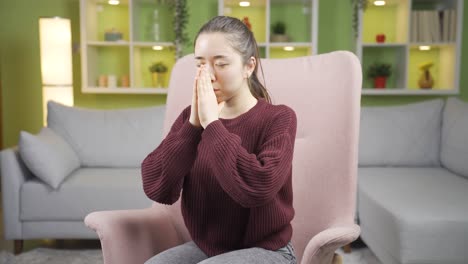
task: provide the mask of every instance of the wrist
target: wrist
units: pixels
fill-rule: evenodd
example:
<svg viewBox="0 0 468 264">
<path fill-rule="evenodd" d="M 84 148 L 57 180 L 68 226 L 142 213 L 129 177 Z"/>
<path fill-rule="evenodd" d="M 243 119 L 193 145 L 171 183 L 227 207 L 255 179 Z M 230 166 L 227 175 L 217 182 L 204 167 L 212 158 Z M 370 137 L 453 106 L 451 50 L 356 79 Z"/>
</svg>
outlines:
<svg viewBox="0 0 468 264">
<path fill-rule="evenodd" d="M 202 124 L 203 128 L 205 129 L 213 122 L 219 120 L 217 117 L 216 119 L 214 119 L 205 123 L 207 124 L 205 125 Z"/>
</svg>

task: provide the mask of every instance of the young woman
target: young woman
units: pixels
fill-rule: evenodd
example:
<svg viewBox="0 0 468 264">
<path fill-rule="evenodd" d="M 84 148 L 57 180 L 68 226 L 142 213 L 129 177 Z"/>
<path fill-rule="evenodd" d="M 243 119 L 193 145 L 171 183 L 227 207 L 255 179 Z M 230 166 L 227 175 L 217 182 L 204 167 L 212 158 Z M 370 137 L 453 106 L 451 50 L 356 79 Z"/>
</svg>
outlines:
<svg viewBox="0 0 468 264">
<path fill-rule="evenodd" d="M 292 161 L 296 130 L 296 115 L 292 109 L 283 105 L 272 105 L 267 91 L 259 81 L 257 74 L 259 61 L 257 44 L 252 32 L 238 19 L 219 15 L 206 23 L 200 30 L 195 39 L 195 58 L 198 69 L 194 84 L 192 104 L 183 110 L 172 126 L 170 132 L 157 148 L 145 158 L 142 164 L 142 174 L 144 191 L 149 198 L 159 203 L 172 204 L 178 200 L 182 192 L 181 208 L 185 223 L 193 241 L 162 252 L 148 260 L 146 264 L 184 264 L 199 263 L 203 264 L 242 263 L 297 263 L 290 240 L 293 232 L 290 222 L 294 217 L 292 183 Z"/>
</svg>

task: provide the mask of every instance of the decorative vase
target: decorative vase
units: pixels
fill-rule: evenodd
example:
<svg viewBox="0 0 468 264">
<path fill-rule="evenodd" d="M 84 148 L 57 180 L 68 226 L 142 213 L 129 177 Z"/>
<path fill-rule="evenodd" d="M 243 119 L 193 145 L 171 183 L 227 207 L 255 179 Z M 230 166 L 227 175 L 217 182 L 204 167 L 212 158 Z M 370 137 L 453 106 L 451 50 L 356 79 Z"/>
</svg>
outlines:
<svg viewBox="0 0 468 264">
<path fill-rule="evenodd" d="M 152 81 L 153 87 L 160 88 L 164 87 L 165 77 L 165 73 L 153 72 L 152 75 Z"/>
<path fill-rule="evenodd" d="M 374 87 L 377 89 L 384 89 L 386 86 L 386 77 L 380 76 L 374 78 Z"/>
<path fill-rule="evenodd" d="M 418 84 L 420 88 L 425 89 L 430 89 L 433 87 L 434 81 L 432 76 L 429 70 L 427 69 L 425 70 L 424 70 L 419 79 Z"/>
</svg>

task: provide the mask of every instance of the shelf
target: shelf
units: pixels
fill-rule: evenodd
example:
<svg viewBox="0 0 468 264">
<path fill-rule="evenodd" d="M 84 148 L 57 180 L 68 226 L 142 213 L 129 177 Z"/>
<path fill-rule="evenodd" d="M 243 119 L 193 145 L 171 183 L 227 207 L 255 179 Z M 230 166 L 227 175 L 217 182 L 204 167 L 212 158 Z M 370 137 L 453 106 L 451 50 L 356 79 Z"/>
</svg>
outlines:
<svg viewBox="0 0 468 264">
<path fill-rule="evenodd" d="M 129 15 L 129 11 L 128 0 L 120 1 L 120 5 L 111 5 L 103 1 L 97 1 L 89 0 L 84 2 L 84 6 L 81 7 L 86 10 L 86 19 L 82 24 L 86 29 L 86 37 L 88 41 L 105 41 L 105 32 L 111 31 L 113 29 L 122 34 L 122 39 L 128 42 L 130 38 Z"/>
<path fill-rule="evenodd" d="M 444 45 L 442 46 L 432 46 L 430 50 L 424 51 L 419 50 L 418 46 L 412 46 L 409 51 L 408 74 L 408 81 L 407 86 L 411 89 L 419 89 L 418 82 L 419 79 L 423 73 L 419 68 L 420 64 L 431 62 L 434 64 L 429 70 L 434 80 L 433 89 L 443 89 L 440 87 L 449 87 L 453 90 L 455 86 L 455 67 L 454 63 L 456 54 L 456 45 Z"/>
<path fill-rule="evenodd" d="M 133 6 L 132 22 L 133 26 L 133 37 L 132 39 L 138 42 L 172 42 L 175 37 L 174 31 L 169 29 L 173 29 L 173 12 L 168 4 L 165 4 L 165 1 L 159 1 L 137 0 L 132 0 Z"/>
<path fill-rule="evenodd" d="M 271 47 L 283 47 L 287 46 L 298 47 L 310 47 L 311 45 L 311 43 L 309 42 L 272 42 L 268 45 Z"/>
<path fill-rule="evenodd" d="M 365 47 L 404 47 L 408 45 L 405 43 L 363 43 L 362 46 Z"/>
<path fill-rule="evenodd" d="M 307 47 L 294 47 L 293 46 L 294 50 L 287 51 L 282 48 L 284 47 L 272 47 L 270 50 L 270 58 L 289 58 L 296 57 L 307 56 L 311 55 L 311 51 L 310 46 L 305 46 Z"/>
<path fill-rule="evenodd" d="M 92 46 L 104 46 L 102 47 L 109 46 L 128 46 L 130 43 L 127 41 L 89 41 L 88 40 L 87 45 Z"/>
<path fill-rule="evenodd" d="M 162 46 L 163 47 L 175 47 L 174 43 L 172 42 L 133 42 L 133 46 L 144 47 Z"/>
<path fill-rule="evenodd" d="M 361 61 L 363 72 L 363 87 L 374 87 L 373 80 L 367 78 L 367 72 L 371 63 L 378 62 L 391 64 L 392 74 L 387 78 L 386 89 L 363 88 L 362 94 L 367 95 L 447 95 L 459 93 L 460 58 L 461 44 L 460 32 L 462 31 L 463 0 L 388 0 L 385 6 L 375 6 L 370 2 L 368 8 L 364 11 L 359 12 L 359 34 L 356 45 L 358 57 Z M 420 89 L 420 79 L 426 76 L 419 66 L 432 62 L 433 66 L 429 70 L 434 83 L 430 89 Z M 386 36 L 384 42 L 376 42 L 381 41 L 382 35 Z"/>
<path fill-rule="evenodd" d="M 405 79 L 406 73 L 406 46 L 392 46 L 378 47 L 373 46 L 369 47 L 363 47 L 363 58 L 361 59 L 363 72 L 363 87 L 373 87 L 373 80 L 367 79 L 367 70 L 372 64 L 377 63 L 386 63 L 391 65 L 393 74 L 388 78 L 386 86 L 387 88 L 404 87 L 406 83 Z"/>
<path fill-rule="evenodd" d="M 133 67 L 134 71 L 133 74 L 134 78 L 134 82 L 132 86 L 137 87 L 145 87 L 145 88 L 154 86 L 152 78 L 152 74 L 150 73 L 149 68 L 153 63 L 159 62 L 163 62 L 168 68 L 168 72 L 165 73 L 162 86 L 166 88 L 169 84 L 169 79 L 175 59 L 175 49 L 153 50 L 151 46 L 144 46 L 140 47 L 133 47 L 133 61 L 134 59 Z M 195 62 L 194 65 L 195 68 Z"/>
<path fill-rule="evenodd" d="M 452 90 L 407 90 L 402 88 L 388 89 L 381 89 L 367 88 L 363 88 L 362 90 L 362 94 L 365 95 L 383 95 L 381 96 L 388 95 L 450 95 L 457 94 L 457 92 Z"/>
<path fill-rule="evenodd" d="M 238 19 L 242 20 L 247 17 L 249 22 L 252 27 L 252 31 L 258 43 L 265 42 L 267 41 L 266 32 L 266 22 L 265 24 L 267 14 L 266 11 L 267 4 L 267 0 L 250 0 L 250 7 L 243 7 L 239 6 L 239 1 L 233 0 L 225 0 L 223 4 L 224 9 L 223 11 L 225 15 L 238 18 Z"/>
<path fill-rule="evenodd" d="M 250 1 L 250 6 L 246 7 L 239 7 L 239 0 L 218 0 L 219 9 L 219 15 L 225 15 L 235 17 L 243 20 L 246 16 L 252 27 L 252 31 L 257 41 L 260 52 L 262 58 L 285 58 L 310 55 L 316 53 L 317 35 L 318 27 L 313 23 L 318 23 L 318 0 L 256 0 Z M 273 28 L 278 21 L 284 23 L 285 29 L 285 34 L 279 35 L 274 35 Z M 294 51 L 283 51 L 282 47 L 295 47 Z"/>
<path fill-rule="evenodd" d="M 90 87 L 82 89 L 83 93 L 110 94 L 167 94 L 168 90 L 167 88 L 137 88 L 131 87 L 133 88 L 123 87 L 114 88 L 98 87 Z"/>
</svg>

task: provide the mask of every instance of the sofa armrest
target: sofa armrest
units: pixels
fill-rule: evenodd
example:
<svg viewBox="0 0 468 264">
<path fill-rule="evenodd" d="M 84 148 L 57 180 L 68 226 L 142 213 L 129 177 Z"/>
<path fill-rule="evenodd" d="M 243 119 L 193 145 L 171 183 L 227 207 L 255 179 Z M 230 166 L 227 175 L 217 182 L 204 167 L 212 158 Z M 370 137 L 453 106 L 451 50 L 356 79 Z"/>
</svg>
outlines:
<svg viewBox="0 0 468 264">
<path fill-rule="evenodd" d="M 307 245 L 304 252 L 301 264 L 324 263 L 332 263 L 335 251 L 339 248 L 357 239 L 360 233 L 360 227 L 354 224 L 347 226 L 331 227 L 319 233 L 312 238 Z"/>
<path fill-rule="evenodd" d="M 100 239 L 104 262 L 106 264 L 125 264 L 129 263 L 142 264 L 150 258 L 160 252 L 183 243 L 172 222 L 166 208 L 163 205 L 146 209 L 134 210 L 104 211 L 90 213 L 85 219 L 85 224 L 92 229 L 96 231 Z"/>
<path fill-rule="evenodd" d="M 0 152 L 0 166 L 3 206 L 3 215 L 5 239 L 9 240 L 22 238 L 22 231 L 20 219 L 20 190 L 23 183 L 33 176 L 22 161 L 17 148 L 8 148 Z"/>
</svg>

